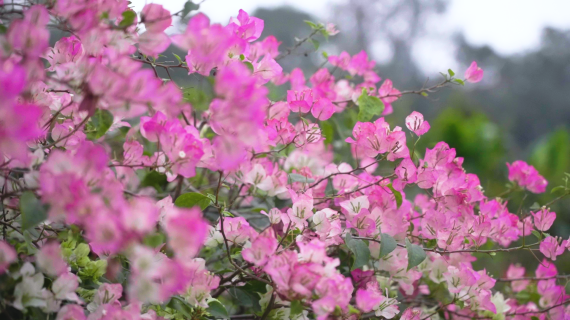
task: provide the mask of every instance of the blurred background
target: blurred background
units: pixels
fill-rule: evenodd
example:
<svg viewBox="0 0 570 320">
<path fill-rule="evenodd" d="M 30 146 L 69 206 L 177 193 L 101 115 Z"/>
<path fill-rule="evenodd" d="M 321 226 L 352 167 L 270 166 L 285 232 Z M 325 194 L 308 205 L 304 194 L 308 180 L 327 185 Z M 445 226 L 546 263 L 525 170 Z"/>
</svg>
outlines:
<svg viewBox="0 0 570 320">
<path fill-rule="evenodd" d="M 558 195 L 550 193 L 551 188 L 562 184 L 564 173 L 570 171 L 570 1 L 494 0 L 465 1 L 461 0 L 205 0 L 200 5 L 200 11 L 206 13 L 212 21 L 225 24 L 242 9 L 266 21 L 263 37 L 273 34 L 281 41 L 281 50 L 293 46 L 296 38 L 306 37 L 311 31 L 305 20 L 335 23 L 341 32 L 328 40 L 317 38 L 321 44 L 317 51 L 309 42 L 294 54 L 280 61 L 286 72 L 300 65 L 309 76 L 325 61 L 322 52 L 334 55 L 347 50 L 351 55 L 365 49 L 377 63 L 377 73 L 384 79 L 390 78 L 399 90 L 419 89 L 424 83 L 435 84 L 441 80 L 440 73 L 452 68 L 460 78 L 469 64 L 474 60 L 486 71 L 482 82 L 464 87 L 446 88 L 426 98 L 408 95 L 394 103 L 394 113 L 387 118 L 390 124 L 404 126 L 404 117 L 414 110 L 423 113 L 431 124 L 432 130 L 420 139 L 418 151 L 444 140 L 457 150 L 458 156 L 465 157 L 465 169 L 479 175 L 487 196 L 492 197 L 504 191 L 507 180 L 506 163 L 521 159 L 535 166 L 550 183 L 547 192 L 541 196 L 517 194 L 510 196 L 509 207 L 515 213 L 520 206 L 528 208 L 536 201 L 542 205 Z M 495 274 L 501 273 L 505 262 L 520 262 L 533 269 L 538 265 L 538 260 L 526 251 L 520 254 L 481 257 L 480 264 Z M 570 233 L 570 201 L 560 201 L 552 207 L 559 217 L 550 234 L 568 237 Z M 349 136 L 355 119 L 350 113 L 334 120 L 334 135 Z M 185 4 L 183 0 L 153 1 L 162 4 L 172 12 L 177 12 Z M 570 261 L 560 260 L 556 263 L 565 274 L 570 272 Z M 172 32 L 185 29 L 185 21 L 180 21 L 171 28 Z M 135 9 L 139 12 L 148 0 L 134 0 Z M 189 81 L 184 73 L 175 75 L 177 82 Z M 280 96 L 283 92 L 276 88 L 273 93 Z M 171 47 L 169 51 L 184 55 Z"/>
</svg>

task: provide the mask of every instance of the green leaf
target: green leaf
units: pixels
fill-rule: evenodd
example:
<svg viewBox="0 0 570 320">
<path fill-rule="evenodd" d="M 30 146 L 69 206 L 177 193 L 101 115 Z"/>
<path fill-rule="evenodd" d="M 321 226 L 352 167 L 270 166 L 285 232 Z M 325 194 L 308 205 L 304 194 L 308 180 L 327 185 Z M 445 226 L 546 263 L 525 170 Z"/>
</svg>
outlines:
<svg viewBox="0 0 570 320">
<path fill-rule="evenodd" d="M 382 258 L 392 252 L 397 246 L 395 239 L 391 236 L 385 233 L 381 233 L 381 241 L 380 258 Z"/>
<path fill-rule="evenodd" d="M 551 194 L 556 192 L 560 190 L 565 190 L 566 187 L 564 186 L 556 186 L 558 187 L 554 187 L 551 191 Z"/>
<path fill-rule="evenodd" d="M 300 174 L 292 173 L 291 172 L 288 176 L 290 182 L 298 182 L 307 183 L 311 183 L 315 182 L 315 180 L 311 178 L 308 178 Z"/>
<path fill-rule="evenodd" d="M 378 97 L 370 96 L 368 95 L 367 90 L 363 87 L 361 96 L 358 99 L 359 110 L 358 117 L 358 121 L 365 122 L 369 121 L 375 116 L 379 115 L 383 112 L 385 107 L 382 101 Z"/>
<path fill-rule="evenodd" d="M 127 10 L 122 13 L 122 18 L 123 18 L 119 24 L 120 29 L 121 28 L 125 28 L 131 26 L 134 22 L 136 17 L 136 13 L 132 10 Z"/>
<path fill-rule="evenodd" d="M 406 238 L 405 240 L 407 252 L 408 252 L 408 265 L 407 270 L 409 270 L 414 267 L 418 266 L 420 264 L 425 260 L 426 256 L 426 254 L 422 247 L 421 247 L 417 245 L 413 244 Z"/>
<path fill-rule="evenodd" d="M 25 230 L 32 228 L 36 226 L 47 218 L 47 210 L 36 197 L 33 192 L 25 191 L 20 198 L 20 207 L 22 223 L 22 229 Z"/>
<path fill-rule="evenodd" d="M 209 306 L 207 310 L 211 315 L 217 318 L 222 318 L 226 319 L 230 317 L 226 309 L 217 299 L 214 299 L 209 302 L 208 303 L 208 307 Z"/>
<path fill-rule="evenodd" d="M 318 50 L 320 45 L 320 42 L 315 39 L 309 39 L 310 41 L 313 45 L 315 50 Z"/>
<path fill-rule="evenodd" d="M 89 245 L 88 245 L 84 243 L 81 243 L 73 250 L 73 254 L 76 259 L 80 259 L 88 256 L 90 252 L 90 250 Z"/>
<path fill-rule="evenodd" d="M 459 79 L 453 79 L 453 81 L 461 85 L 464 85 L 465 84 L 463 80 Z"/>
<path fill-rule="evenodd" d="M 302 314 L 303 310 L 303 306 L 301 302 L 298 300 L 293 300 L 290 305 L 291 309 L 290 315 L 290 319 L 294 319 L 301 314 Z"/>
<path fill-rule="evenodd" d="M 348 247 L 355 256 L 353 266 L 352 264 L 351 270 L 357 269 L 362 267 L 368 263 L 370 258 L 370 251 L 368 247 L 363 240 L 357 239 L 353 239 L 350 233 L 347 233 L 345 241 Z"/>
<path fill-rule="evenodd" d="M 261 311 L 261 307 L 259 303 L 260 297 L 257 293 L 253 293 L 252 287 L 244 288 L 245 290 L 240 289 L 234 287 L 229 290 L 230 295 L 238 301 L 240 306 L 249 307 L 253 308 L 256 311 Z"/>
<path fill-rule="evenodd" d="M 326 59 L 328 59 L 328 53 L 324 51 L 322 52 L 322 56 Z"/>
<path fill-rule="evenodd" d="M 183 59 L 182 61 L 181 57 L 174 53 L 172 53 L 179 63 L 180 64 L 184 63 L 183 62 Z"/>
<path fill-rule="evenodd" d="M 313 29 L 317 29 L 318 28 L 317 24 L 314 23 L 314 22 L 307 20 L 303 21 Z"/>
<path fill-rule="evenodd" d="M 450 77 L 454 77 L 455 73 L 456 72 L 454 72 L 450 69 L 448 69 L 448 75 L 449 73 Z"/>
<path fill-rule="evenodd" d="M 143 243 L 148 246 L 152 248 L 156 248 L 165 243 L 165 236 L 161 233 L 157 232 L 146 236 L 143 240 Z"/>
<path fill-rule="evenodd" d="M 536 202 L 534 202 L 530 207 L 529 209 L 534 211 L 542 209 L 541 208 L 541 206 Z"/>
<path fill-rule="evenodd" d="M 191 306 L 185 301 L 181 298 L 176 296 L 173 296 L 170 300 L 167 305 L 167 307 L 177 310 L 181 314 L 189 319 L 191 319 L 193 315 L 193 311 Z"/>
<path fill-rule="evenodd" d="M 183 97 L 184 101 L 190 103 L 195 110 L 200 111 L 204 111 L 208 109 L 212 99 L 205 91 L 193 87 L 183 88 Z"/>
<path fill-rule="evenodd" d="M 32 244 L 33 240 L 31 236 L 29 231 L 25 230 L 23 233 L 24 238 L 27 252 L 30 255 L 32 255 L 36 253 L 37 252 L 37 248 Z"/>
<path fill-rule="evenodd" d="M 539 241 L 542 240 L 542 236 L 541 233 L 536 230 L 532 230 L 532 233 Z"/>
<path fill-rule="evenodd" d="M 252 74 L 254 71 L 254 67 L 252 63 L 247 61 L 243 61 L 243 62 L 250 71 Z"/>
<path fill-rule="evenodd" d="M 398 191 L 394 189 L 391 183 L 389 185 L 388 183 L 388 188 L 392 191 L 393 195 L 394 195 L 397 206 L 397 208 L 401 208 L 399 207 L 401 206 L 403 201 L 402 194 Z"/>
<path fill-rule="evenodd" d="M 429 94 L 428 93 L 424 91 L 425 92 L 421 92 L 421 95 L 425 97 L 427 97 Z"/>
<path fill-rule="evenodd" d="M 7 29 L 5 25 L 1 24 L 0 25 L 0 34 L 5 34 L 7 31 Z"/>
<path fill-rule="evenodd" d="M 88 139 L 93 140 L 99 139 L 101 137 L 106 133 L 113 123 L 114 117 L 109 111 L 105 110 L 97 109 L 91 118 L 89 122 L 86 127 L 86 135 Z"/>
<path fill-rule="evenodd" d="M 200 6 L 199 5 L 194 3 L 191 1 L 187 1 L 184 5 L 183 9 L 181 13 L 181 18 L 184 19 L 191 11 L 198 10 Z"/>
<path fill-rule="evenodd" d="M 156 171 L 150 171 L 149 173 L 145 175 L 145 176 L 141 182 L 140 186 L 143 187 L 154 187 L 156 190 L 160 192 L 164 187 L 167 184 L 167 180 L 166 175 L 160 173 Z"/>
<path fill-rule="evenodd" d="M 535 316 L 531 316 L 531 320 L 539 320 L 539 318 Z"/>
<path fill-rule="evenodd" d="M 181 195 L 175 200 L 175 204 L 177 207 L 190 208 L 197 206 L 199 206 L 201 210 L 205 209 L 210 205 L 211 201 L 208 197 L 202 194 L 193 192 L 191 193 L 186 193 Z"/>
<path fill-rule="evenodd" d="M 333 125 L 329 120 L 320 122 L 320 126 L 322 135 L 325 137 L 325 142 L 324 140 L 325 145 L 329 145 L 332 143 L 334 135 L 334 127 Z"/>
</svg>

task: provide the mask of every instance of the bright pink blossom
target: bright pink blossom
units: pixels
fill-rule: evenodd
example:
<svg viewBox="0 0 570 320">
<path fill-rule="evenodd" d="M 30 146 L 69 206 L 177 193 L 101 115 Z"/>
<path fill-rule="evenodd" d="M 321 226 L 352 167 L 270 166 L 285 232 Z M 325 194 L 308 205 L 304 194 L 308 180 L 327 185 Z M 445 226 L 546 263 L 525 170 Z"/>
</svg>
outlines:
<svg viewBox="0 0 570 320">
<path fill-rule="evenodd" d="M 418 112 L 414 111 L 410 114 L 410 115 L 406 117 L 406 125 L 409 130 L 414 132 L 416 135 L 420 136 L 426 133 L 430 128 L 430 126 L 428 122 L 423 120 L 425 119 L 424 118 L 422 114 Z"/>
<path fill-rule="evenodd" d="M 534 224 L 538 231 L 547 231 L 551 227 L 554 222 L 556 218 L 556 214 L 555 212 L 551 212 L 548 208 L 543 207 L 543 208 L 536 212 L 531 212 L 532 215 L 534 219 Z"/>
<path fill-rule="evenodd" d="M 509 180 L 518 183 L 520 186 L 525 188 L 534 193 L 543 193 L 546 189 L 548 183 L 544 177 L 540 175 L 536 169 L 532 166 L 522 161 L 518 160 L 511 164 L 507 163 L 507 166 L 509 170 Z"/>
<path fill-rule="evenodd" d="M 264 28 L 264 21 L 258 18 L 249 16 L 245 11 L 240 9 L 237 18 L 231 18 L 227 28 L 233 33 L 237 36 L 249 42 L 253 42 L 259 38 Z"/>
<path fill-rule="evenodd" d="M 508 269 L 506 274 L 507 278 L 511 279 L 515 279 L 524 277 L 525 275 L 525 268 L 519 265 L 511 264 Z M 519 292 L 523 290 L 527 287 L 530 282 L 529 280 L 517 280 L 511 282 L 511 286 L 514 292 Z"/>
<path fill-rule="evenodd" d="M 481 81 L 483 77 L 483 69 L 479 67 L 475 61 L 474 60 L 466 71 L 464 76 L 467 81 L 474 83 Z"/>
<path fill-rule="evenodd" d="M 561 255 L 565 250 L 568 244 L 567 240 L 560 241 L 558 237 L 547 236 L 541 243 L 539 248 L 541 253 L 551 260 L 555 261 L 557 256 Z"/>
<path fill-rule="evenodd" d="M 192 258 L 198 253 L 205 240 L 207 232 L 207 223 L 202 217 L 202 213 L 198 208 L 186 209 L 171 208 L 170 214 L 166 217 L 165 221 L 164 228 L 168 237 L 168 243 L 175 253 L 175 255 L 178 259 L 185 260 Z"/>
<path fill-rule="evenodd" d="M 167 28 L 171 26 L 172 22 L 172 18 L 170 13 L 168 10 L 164 9 L 162 5 L 151 3 L 146 4 L 141 13 L 141 20 L 145 25 L 146 30 L 152 33 L 160 33 L 164 32 Z"/>
</svg>

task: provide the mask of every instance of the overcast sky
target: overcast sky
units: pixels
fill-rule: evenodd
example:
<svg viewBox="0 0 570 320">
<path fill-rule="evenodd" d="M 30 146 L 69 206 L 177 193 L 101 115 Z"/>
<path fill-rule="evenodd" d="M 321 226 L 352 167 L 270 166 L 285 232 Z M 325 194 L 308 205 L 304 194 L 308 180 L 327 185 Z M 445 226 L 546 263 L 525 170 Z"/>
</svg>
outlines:
<svg viewBox="0 0 570 320">
<path fill-rule="evenodd" d="M 443 18 L 433 21 L 429 28 L 434 31 L 432 37 L 420 42 L 415 50 L 414 54 L 426 72 L 434 72 L 456 66 L 453 60 L 454 53 L 448 49 L 449 39 L 440 35 L 450 35 L 458 31 L 463 32 L 468 42 L 477 45 L 488 44 L 501 54 L 514 54 L 533 49 L 539 45 L 542 29 L 547 26 L 565 29 L 570 29 L 570 0 L 451 0 L 449 7 Z M 337 3 L 344 0 L 205 0 L 200 10 L 208 15 L 213 22 L 227 23 L 230 17 L 237 15 L 240 8 L 252 13 L 257 7 L 275 7 L 283 5 L 289 5 L 308 12 L 325 22 L 330 15 L 329 8 L 331 3 Z M 134 0 L 135 10 L 140 11 L 145 3 L 153 2 L 161 4 L 173 12 L 180 10 L 185 0 Z M 376 52 L 380 57 L 389 55 L 386 49 L 380 46 Z"/>
</svg>

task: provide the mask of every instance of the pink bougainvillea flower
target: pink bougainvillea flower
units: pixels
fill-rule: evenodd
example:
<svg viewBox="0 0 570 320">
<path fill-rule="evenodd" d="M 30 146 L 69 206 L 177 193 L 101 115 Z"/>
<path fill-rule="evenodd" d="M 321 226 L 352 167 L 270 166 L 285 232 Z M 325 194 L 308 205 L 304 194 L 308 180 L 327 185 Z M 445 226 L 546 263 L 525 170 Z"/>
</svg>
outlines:
<svg viewBox="0 0 570 320">
<path fill-rule="evenodd" d="M 509 170 L 509 180 L 518 183 L 518 185 L 525 188 L 534 193 L 543 193 L 546 189 L 548 183 L 546 179 L 538 173 L 538 172 L 533 166 L 529 165 L 523 161 L 517 160 L 511 164 L 507 163 L 507 166 Z"/>
<path fill-rule="evenodd" d="M 551 211 L 547 208 L 543 207 L 539 211 L 535 212 L 531 212 L 532 215 L 534 219 L 534 224 L 536 228 L 540 231 L 547 231 L 551 227 L 554 222 L 556 218 L 556 213 Z"/>
<path fill-rule="evenodd" d="M 564 240 L 560 241 L 558 237 L 547 236 L 541 243 L 539 247 L 541 253 L 551 260 L 555 261 L 557 256 L 561 255 L 565 250 L 568 245 L 568 241 Z"/>
<path fill-rule="evenodd" d="M 145 25 L 146 30 L 154 34 L 163 32 L 172 25 L 172 16 L 168 10 L 164 9 L 162 5 L 150 3 L 145 5 L 145 6 L 141 12 L 141 20 Z"/>
<path fill-rule="evenodd" d="M 406 127 L 417 135 L 420 136 L 426 133 L 430 128 L 430 126 L 428 122 L 424 120 L 424 118 L 422 114 L 418 112 L 414 111 L 411 114 L 406 117 Z"/>
<path fill-rule="evenodd" d="M 466 71 L 464 76 L 467 81 L 470 82 L 475 83 L 480 81 L 483 77 L 483 69 L 479 67 L 475 61 L 474 60 Z"/>
</svg>

